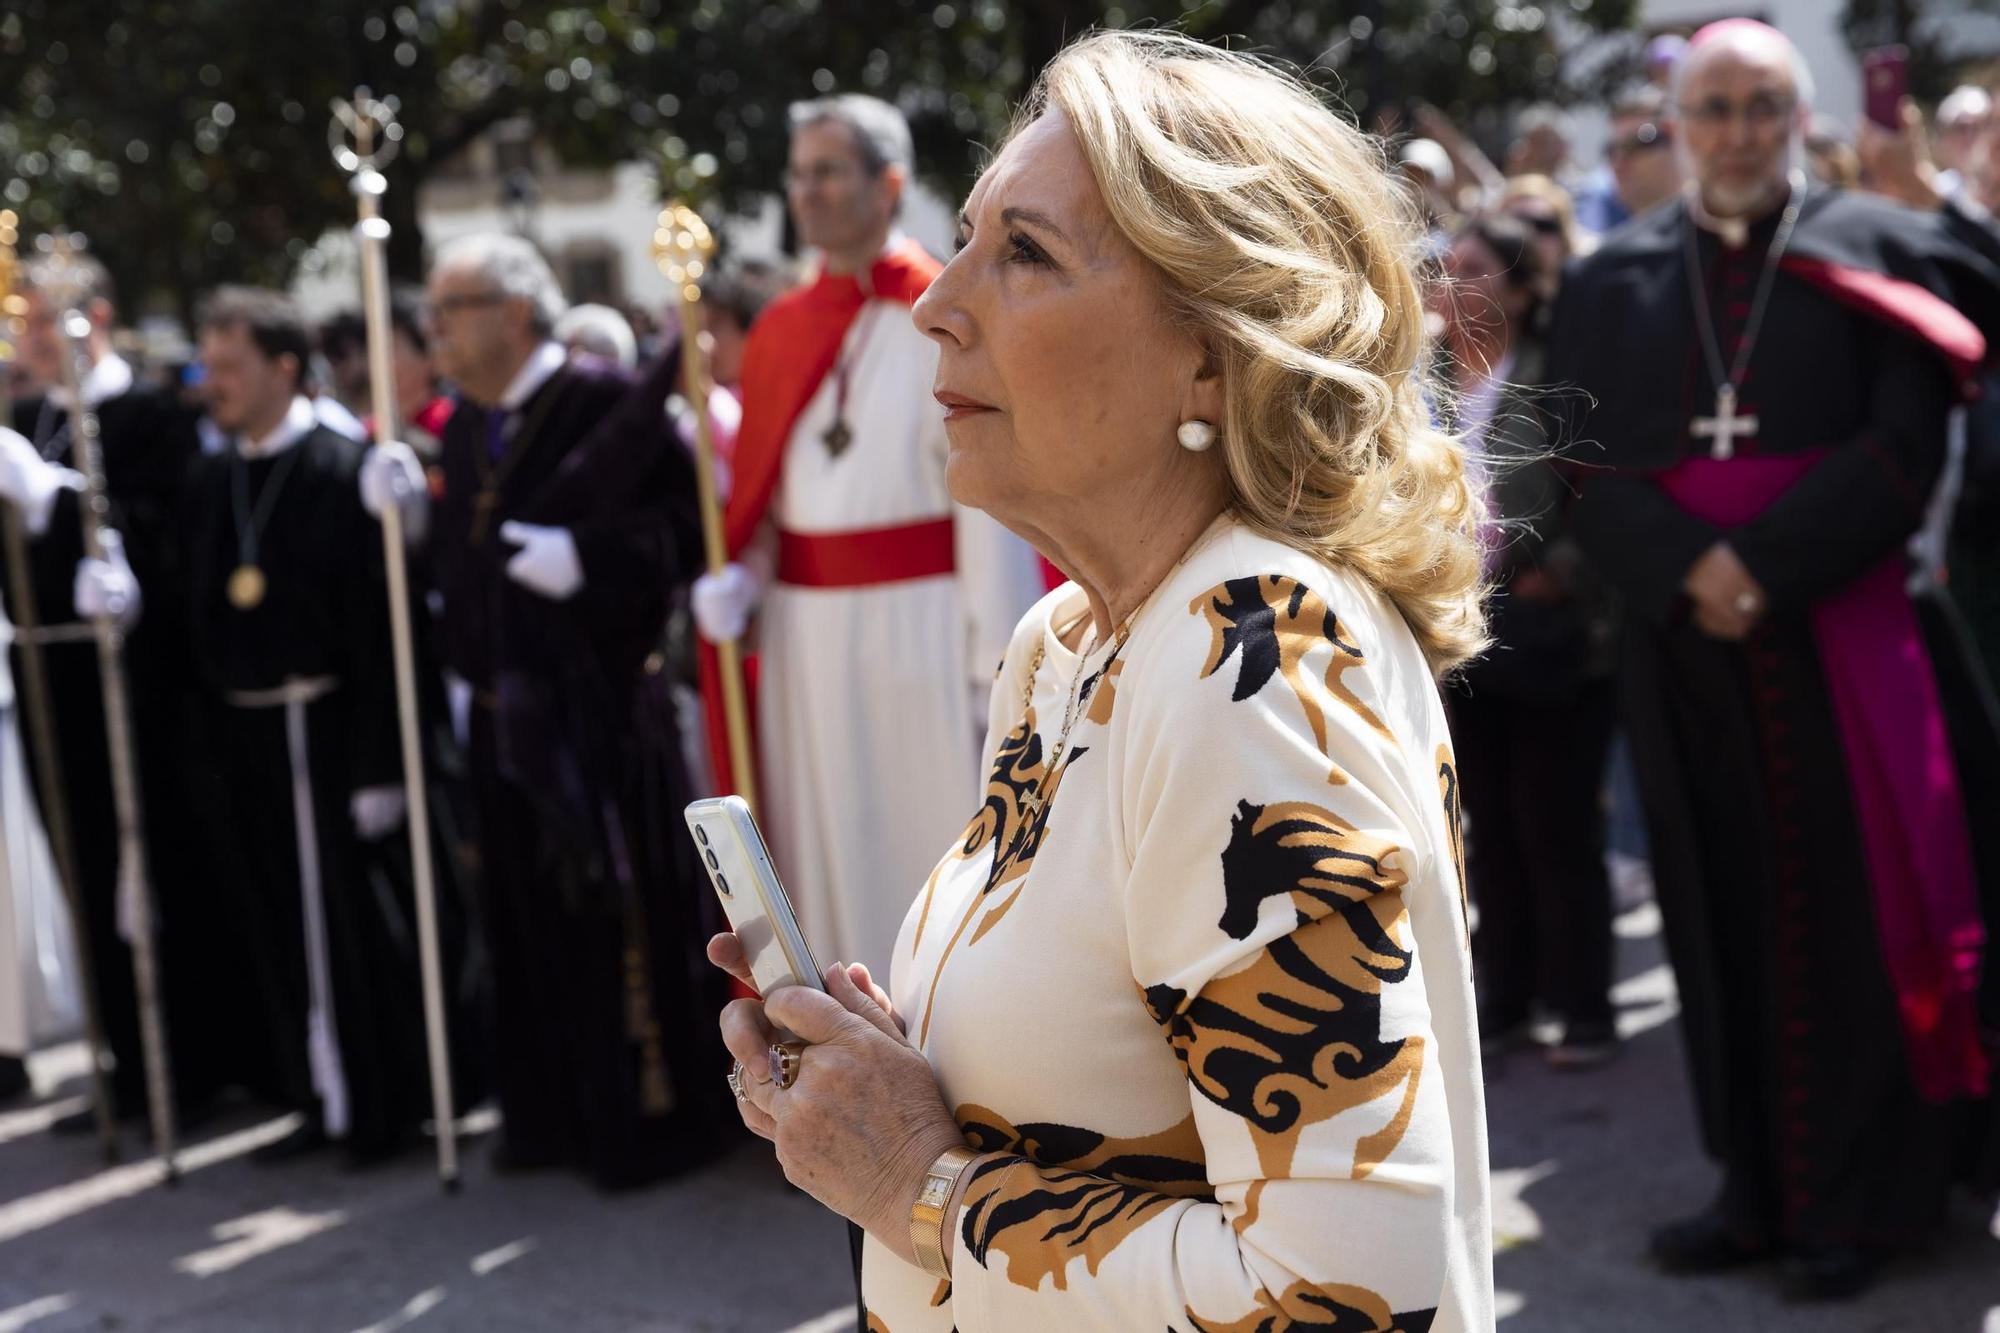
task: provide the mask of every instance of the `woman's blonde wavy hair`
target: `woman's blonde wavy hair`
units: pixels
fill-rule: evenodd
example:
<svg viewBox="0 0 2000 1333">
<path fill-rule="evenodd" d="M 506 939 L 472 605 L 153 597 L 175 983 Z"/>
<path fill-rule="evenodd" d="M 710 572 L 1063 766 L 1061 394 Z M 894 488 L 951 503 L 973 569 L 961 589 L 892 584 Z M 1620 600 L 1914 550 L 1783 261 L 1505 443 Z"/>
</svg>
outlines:
<svg viewBox="0 0 2000 1333">
<path fill-rule="evenodd" d="M 1485 646 L 1479 529 L 1485 508 L 1458 442 L 1435 426 L 1427 399 L 1424 312 L 1416 264 L 1422 234 L 1413 209 L 1374 141 L 1325 106 L 1306 84 L 1270 64 L 1166 32 L 1100 31 L 1073 42 L 1047 66 L 1016 119 L 1015 133 L 1047 111 L 1059 111 L 1072 127 L 1116 226 L 1161 273 L 1173 315 L 1195 333 L 1222 368 L 1226 406 L 1219 432 L 1236 513 L 1249 527 L 1318 558 L 1353 569 L 1393 599 L 1441 676 Z"/>
</svg>

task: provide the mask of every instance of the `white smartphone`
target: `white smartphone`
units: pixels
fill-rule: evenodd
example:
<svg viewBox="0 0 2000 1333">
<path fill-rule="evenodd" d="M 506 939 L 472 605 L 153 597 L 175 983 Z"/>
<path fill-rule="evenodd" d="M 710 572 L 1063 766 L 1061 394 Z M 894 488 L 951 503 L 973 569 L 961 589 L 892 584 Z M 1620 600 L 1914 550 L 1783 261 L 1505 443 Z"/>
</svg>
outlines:
<svg viewBox="0 0 2000 1333">
<path fill-rule="evenodd" d="M 824 990 L 820 974 L 747 802 L 734 795 L 696 801 L 685 807 L 686 820 L 729 923 L 740 940 L 757 990 L 765 996 L 786 985 L 802 985 Z"/>
</svg>

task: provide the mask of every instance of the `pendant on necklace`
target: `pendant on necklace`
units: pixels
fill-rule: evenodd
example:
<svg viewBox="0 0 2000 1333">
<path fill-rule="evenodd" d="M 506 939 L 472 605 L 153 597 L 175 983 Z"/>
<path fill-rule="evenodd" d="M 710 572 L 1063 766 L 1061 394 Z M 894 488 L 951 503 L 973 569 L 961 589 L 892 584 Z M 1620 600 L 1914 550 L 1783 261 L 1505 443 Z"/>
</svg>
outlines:
<svg viewBox="0 0 2000 1333">
<path fill-rule="evenodd" d="M 247 563 L 237 566 L 229 577 L 226 586 L 227 597 L 233 607 L 242 611 L 248 611 L 260 606 L 266 594 L 267 582 L 264 572 L 256 564 Z"/>
<path fill-rule="evenodd" d="M 843 454 L 852 442 L 852 432 L 845 420 L 837 418 L 834 422 L 823 434 L 822 438 L 832 456 L 838 458 Z"/>
</svg>

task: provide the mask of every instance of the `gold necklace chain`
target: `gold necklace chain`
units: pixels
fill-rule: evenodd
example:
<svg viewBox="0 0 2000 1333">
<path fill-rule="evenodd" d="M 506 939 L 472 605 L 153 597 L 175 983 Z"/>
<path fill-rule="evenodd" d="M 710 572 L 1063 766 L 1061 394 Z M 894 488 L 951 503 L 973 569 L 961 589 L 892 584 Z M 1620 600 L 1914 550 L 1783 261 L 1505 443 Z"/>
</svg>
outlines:
<svg viewBox="0 0 2000 1333">
<path fill-rule="evenodd" d="M 1085 682 L 1091 678 L 1088 654 L 1080 654 L 1080 662 L 1067 695 L 1063 723 L 1049 757 L 1023 803 L 1022 831 L 1030 830 L 1050 799 L 1075 723 L 1083 716 L 1082 701 L 1087 692 Z M 1045 641 L 1038 643 L 1024 694 L 1024 717 L 1030 715 L 1035 681 L 1045 657 L 1046 645 Z M 1108 671 L 1129 638 L 1131 618 L 1129 616 L 1097 676 Z"/>
<path fill-rule="evenodd" d="M 1121 622 L 1114 633 L 1112 650 L 1097 673 L 1090 672 L 1088 652 L 1079 647 L 1079 664 L 1068 693 L 1062 726 L 1048 760 L 1023 803 L 1023 832 L 1030 828 L 1051 799 L 1073 728 L 1084 717 L 1083 700 L 1092 689 L 1087 682 L 1105 677 L 1126 647 L 1137 619 L 1178 571 L 1205 542 L 1215 527 L 1214 523 L 1189 545 L 1169 570 Z M 1024 690 L 1023 705 L 1024 720 L 1031 716 L 1035 684 L 1046 655 L 1046 633 L 1037 642 Z"/>
<path fill-rule="evenodd" d="M 1090 654 L 1097 647 L 1094 643 L 1087 649 L 1079 649 L 1079 664 L 1067 695 L 1063 722 L 1044 777 L 1052 776 L 1059 767 L 1063 754 L 1067 752 L 1069 739 L 1074 726 L 1085 714 L 1084 703 L 1094 691 L 1094 682 L 1102 679 L 1122 652 L 1130 638 L 1131 628 L 1140 608 L 1136 608 L 1119 627 L 1113 640 L 1112 647 L 1103 664 L 1095 673 L 1090 670 Z"/>
</svg>

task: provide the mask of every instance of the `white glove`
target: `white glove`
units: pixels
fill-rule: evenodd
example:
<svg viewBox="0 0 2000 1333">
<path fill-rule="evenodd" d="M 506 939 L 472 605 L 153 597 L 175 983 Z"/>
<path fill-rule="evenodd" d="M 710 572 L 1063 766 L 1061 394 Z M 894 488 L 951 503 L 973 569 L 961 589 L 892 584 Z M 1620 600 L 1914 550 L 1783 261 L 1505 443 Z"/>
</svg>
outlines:
<svg viewBox="0 0 2000 1333">
<path fill-rule="evenodd" d="M 362 504 L 369 514 L 379 520 L 392 505 L 400 511 L 406 526 L 414 532 L 422 527 L 429 508 L 428 484 L 421 462 L 413 449 L 405 442 L 390 440 L 375 445 L 364 455 L 359 472 L 359 488 Z"/>
<path fill-rule="evenodd" d="M 571 597 L 584 585 L 584 574 L 572 534 L 568 529 L 507 521 L 500 526 L 499 535 L 503 540 L 518 544 L 522 549 L 508 561 L 506 572 L 515 582 L 551 600 L 562 601 Z"/>
<path fill-rule="evenodd" d="M 124 630 L 137 621 L 142 609 L 141 589 L 125 555 L 121 535 L 114 529 L 104 529 L 100 536 L 104 559 L 85 557 L 77 565 L 72 589 L 74 606 L 80 617 L 91 620 L 109 616 Z"/>
<path fill-rule="evenodd" d="M 40 536 L 48 528 L 56 496 L 64 489 L 80 490 L 84 481 L 80 474 L 45 459 L 28 439 L 12 429 L 0 427 L 0 497 L 20 508 L 26 528 L 31 535 Z"/>
<path fill-rule="evenodd" d="M 741 563 L 729 563 L 721 571 L 697 577 L 691 588 L 690 607 L 701 637 L 712 643 L 739 640 L 747 633 L 750 619 L 761 600 L 763 588 L 755 574 Z"/>
<path fill-rule="evenodd" d="M 356 833 L 364 841 L 376 841 L 393 832 L 403 824 L 407 811 L 405 789 L 399 784 L 360 789 L 351 794 L 350 813 Z"/>
</svg>

